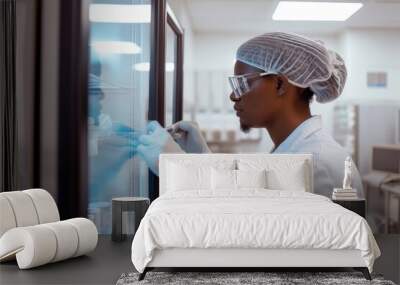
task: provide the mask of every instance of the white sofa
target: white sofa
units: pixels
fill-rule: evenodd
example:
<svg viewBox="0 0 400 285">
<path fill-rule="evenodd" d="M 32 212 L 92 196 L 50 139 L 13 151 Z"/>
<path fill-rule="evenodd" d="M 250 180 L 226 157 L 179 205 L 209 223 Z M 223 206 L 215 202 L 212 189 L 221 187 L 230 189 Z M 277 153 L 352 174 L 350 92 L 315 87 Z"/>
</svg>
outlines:
<svg viewBox="0 0 400 285">
<path fill-rule="evenodd" d="M 30 190 L 5 192 L 0 193 L 0 262 L 16 259 L 20 269 L 26 269 L 83 255 L 95 249 L 98 238 L 98 233 L 95 225 L 90 220 L 83 218 L 77 218 L 61 221 L 55 201 L 49 193 L 42 189 L 28 189 Z"/>
</svg>

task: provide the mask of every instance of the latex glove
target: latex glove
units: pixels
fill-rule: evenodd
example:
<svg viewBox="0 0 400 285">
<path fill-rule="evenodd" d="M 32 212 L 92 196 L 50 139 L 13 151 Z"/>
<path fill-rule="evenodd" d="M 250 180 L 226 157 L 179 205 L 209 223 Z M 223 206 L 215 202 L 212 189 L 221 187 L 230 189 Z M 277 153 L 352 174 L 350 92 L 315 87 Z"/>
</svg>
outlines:
<svg viewBox="0 0 400 285">
<path fill-rule="evenodd" d="M 119 153 L 127 155 L 123 155 L 126 159 L 130 159 L 135 153 L 137 144 L 137 140 L 139 133 L 131 128 L 121 123 L 112 121 L 110 116 L 102 113 L 98 118 L 98 125 L 94 124 L 94 122 L 89 120 L 89 154 L 92 156 L 97 155 L 99 151 L 99 145 L 105 145 L 107 150 L 107 145 L 114 147 L 116 151 L 115 155 L 117 158 Z"/>
<path fill-rule="evenodd" d="M 138 145 L 136 149 L 137 153 L 147 164 L 154 174 L 159 175 L 158 163 L 159 165 L 159 155 L 162 153 L 184 153 L 180 146 L 176 143 L 168 132 L 156 121 L 150 121 L 146 127 L 146 133 L 138 137 Z"/>
<path fill-rule="evenodd" d="M 130 127 L 123 124 L 124 123 L 116 122 L 112 122 L 112 133 L 122 137 L 131 138 L 136 132 L 135 130 Z"/>
<path fill-rule="evenodd" d="M 202 135 L 198 125 L 196 122 L 184 121 L 180 121 L 172 125 L 173 131 L 171 132 L 175 132 L 180 130 L 185 132 L 185 134 L 175 139 L 175 140 L 184 151 L 188 153 L 212 153 L 208 146 L 205 139 Z"/>
</svg>

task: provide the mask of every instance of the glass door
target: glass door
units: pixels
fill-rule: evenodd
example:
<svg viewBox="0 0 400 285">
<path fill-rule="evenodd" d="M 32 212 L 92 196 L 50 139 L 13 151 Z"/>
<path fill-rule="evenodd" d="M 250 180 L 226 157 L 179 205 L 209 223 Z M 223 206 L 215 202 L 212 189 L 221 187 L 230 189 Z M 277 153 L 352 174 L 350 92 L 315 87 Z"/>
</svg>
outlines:
<svg viewBox="0 0 400 285">
<path fill-rule="evenodd" d="M 183 31 L 173 12 L 167 2 L 167 18 L 165 38 L 165 112 L 165 126 L 169 126 L 175 122 L 182 119 L 182 114 L 181 109 L 182 109 L 183 71 Z"/>
<path fill-rule="evenodd" d="M 88 160 L 89 172 L 88 215 L 96 224 L 100 233 L 107 234 L 111 233 L 111 201 L 113 197 L 135 196 L 148 197 L 148 169 L 146 164 L 135 155 L 133 145 L 133 130 L 143 130 L 147 122 L 149 98 L 149 89 L 151 14 L 151 0 L 92 0 L 89 9 L 90 31 L 90 52 L 88 94 Z"/>
<path fill-rule="evenodd" d="M 177 46 L 177 36 L 172 29 L 170 25 L 166 25 L 166 57 L 165 76 L 166 80 L 165 81 L 165 126 L 170 126 L 173 122 L 173 109 L 176 97 L 176 67 L 175 69 L 176 64 Z"/>
</svg>

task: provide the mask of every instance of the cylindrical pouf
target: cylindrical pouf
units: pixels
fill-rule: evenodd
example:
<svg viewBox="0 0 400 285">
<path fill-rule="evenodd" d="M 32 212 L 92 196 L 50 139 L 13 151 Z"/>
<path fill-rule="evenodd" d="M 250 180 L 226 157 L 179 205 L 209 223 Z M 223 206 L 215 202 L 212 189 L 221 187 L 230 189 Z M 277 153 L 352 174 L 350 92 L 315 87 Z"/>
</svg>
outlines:
<svg viewBox="0 0 400 285">
<path fill-rule="evenodd" d="M 57 242 L 56 237 L 51 229 L 39 225 L 35 225 L 37 226 L 22 227 L 15 228 L 8 231 L 4 234 L 0 240 L 0 259 L 7 259 L 7 255 L 16 255 L 17 262 L 20 269 L 26 269 L 39 266 L 51 262 L 57 251 Z"/>
<path fill-rule="evenodd" d="M 38 216 L 34 205 L 32 200 L 29 195 L 20 191 L 12 191 L 10 192 L 4 192 L 0 193 L 1 196 L 6 198 L 9 202 L 14 214 L 16 222 L 17 227 L 22 227 L 35 225 L 39 223 Z"/>
<path fill-rule="evenodd" d="M 42 225 L 52 230 L 56 237 L 57 241 L 57 251 L 54 257 L 51 262 L 55 262 L 73 257 L 78 249 L 78 243 L 79 241 L 78 234 L 71 224 L 64 221 L 60 222 L 57 222 L 45 224 Z"/>
<path fill-rule="evenodd" d="M 0 192 L 0 238 L 6 232 L 10 229 L 17 227 L 15 218 L 12 207 L 11 206 L 9 200 L 4 197 L 3 197 Z"/>
<path fill-rule="evenodd" d="M 8 260 L 16 255 L 17 262 L 20 269 L 27 269 L 45 264 L 83 255 L 95 249 L 98 239 L 98 233 L 96 227 L 90 220 L 82 218 L 76 218 L 64 221 L 38 225 L 27 227 L 20 227 L 14 228 L 6 232 L 0 239 L 0 261 Z"/>
<path fill-rule="evenodd" d="M 28 194 L 32 200 L 36 209 L 37 215 L 38 215 L 39 223 L 40 224 L 55 222 L 60 220 L 60 218 L 57 206 L 52 196 L 45 190 L 37 188 L 39 189 L 32 189 L 21 191 L 24 193 Z"/>
<path fill-rule="evenodd" d="M 97 245 L 98 239 L 98 232 L 96 227 L 93 222 L 88 219 L 82 218 L 74 218 L 72 219 L 66 220 L 63 222 L 69 223 L 75 228 L 78 234 L 78 238 L 79 240 L 78 244 L 78 248 L 74 256 L 75 257 L 85 254 L 95 249 Z"/>
</svg>

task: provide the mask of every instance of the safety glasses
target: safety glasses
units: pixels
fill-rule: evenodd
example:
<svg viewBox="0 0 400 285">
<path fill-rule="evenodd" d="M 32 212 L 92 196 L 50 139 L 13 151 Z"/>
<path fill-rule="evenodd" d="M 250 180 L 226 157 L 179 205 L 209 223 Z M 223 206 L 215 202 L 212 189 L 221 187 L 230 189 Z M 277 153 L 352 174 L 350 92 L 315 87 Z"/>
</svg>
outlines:
<svg viewBox="0 0 400 285">
<path fill-rule="evenodd" d="M 273 74 L 277 74 L 276 73 L 266 72 L 262 73 L 250 73 L 241 75 L 237 75 L 229 76 L 228 79 L 231 87 L 233 91 L 234 97 L 237 99 L 241 98 L 243 95 L 250 91 L 250 87 L 249 80 L 261 78 L 261 77 Z"/>
</svg>

